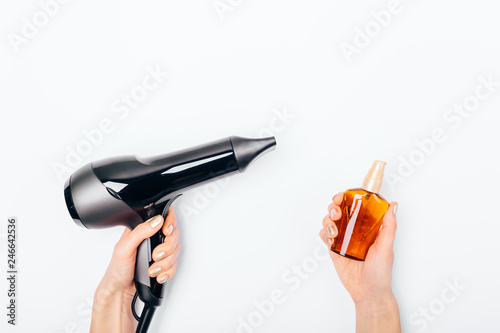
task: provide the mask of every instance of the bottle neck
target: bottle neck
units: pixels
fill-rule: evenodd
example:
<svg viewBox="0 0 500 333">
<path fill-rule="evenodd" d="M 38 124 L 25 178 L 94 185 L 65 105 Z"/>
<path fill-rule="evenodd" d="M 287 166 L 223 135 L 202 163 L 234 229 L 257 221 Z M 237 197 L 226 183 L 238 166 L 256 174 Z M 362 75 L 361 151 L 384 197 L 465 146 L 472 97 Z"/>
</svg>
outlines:
<svg viewBox="0 0 500 333">
<path fill-rule="evenodd" d="M 384 173 L 384 169 L 387 162 L 379 161 L 375 161 L 363 181 L 362 188 L 367 191 L 377 194 L 379 193 L 382 185 L 382 181 Z"/>
<path fill-rule="evenodd" d="M 379 193 L 382 185 L 382 181 L 378 179 L 375 179 L 366 177 L 362 185 L 362 188 L 367 191 L 370 192 L 377 194 Z"/>
</svg>

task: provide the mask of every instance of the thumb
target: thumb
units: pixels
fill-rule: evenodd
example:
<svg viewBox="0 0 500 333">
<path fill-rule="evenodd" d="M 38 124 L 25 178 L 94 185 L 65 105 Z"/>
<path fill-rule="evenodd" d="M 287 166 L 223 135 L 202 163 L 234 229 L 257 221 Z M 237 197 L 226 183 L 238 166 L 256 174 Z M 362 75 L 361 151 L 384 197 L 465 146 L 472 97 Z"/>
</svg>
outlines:
<svg viewBox="0 0 500 333">
<path fill-rule="evenodd" d="M 377 238 L 377 247 L 387 250 L 392 251 L 397 228 L 396 213 L 398 204 L 396 202 L 392 202 L 389 207 L 388 211 L 386 213 L 383 218 L 382 226 Z"/>
<path fill-rule="evenodd" d="M 164 221 L 162 215 L 157 215 L 143 223 L 140 224 L 119 241 L 121 250 L 121 254 L 125 256 L 131 256 L 135 254 L 139 245 L 146 239 L 154 235 L 157 231 L 161 229 Z"/>
</svg>

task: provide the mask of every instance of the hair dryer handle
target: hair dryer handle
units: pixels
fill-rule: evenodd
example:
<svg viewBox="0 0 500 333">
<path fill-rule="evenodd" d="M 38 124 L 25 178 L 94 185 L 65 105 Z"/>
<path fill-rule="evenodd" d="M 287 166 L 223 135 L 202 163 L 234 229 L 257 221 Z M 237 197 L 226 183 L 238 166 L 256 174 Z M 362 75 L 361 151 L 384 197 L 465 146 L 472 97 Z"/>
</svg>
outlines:
<svg viewBox="0 0 500 333">
<path fill-rule="evenodd" d="M 163 285 L 157 282 L 155 278 L 151 278 L 148 274 L 149 267 L 154 263 L 152 256 L 152 252 L 156 246 L 162 243 L 164 238 L 161 228 L 157 233 L 150 238 L 143 241 L 139 246 L 137 250 L 134 280 L 137 292 L 141 300 L 146 304 L 157 306 L 161 305 L 163 294 Z"/>
<path fill-rule="evenodd" d="M 137 250 L 134 280 L 137 292 L 141 300 L 146 304 L 153 306 L 157 306 L 161 305 L 163 294 L 163 284 L 158 283 L 155 278 L 151 278 L 148 274 L 149 267 L 154 263 L 152 256 L 153 251 L 158 245 L 162 244 L 165 238 L 161 228 L 158 232 L 148 239 L 144 240 L 139 246 Z M 162 211 L 162 215 L 164 220 L 166 219 L 170 207 L 174 200 L 175 200 L 183 194 L 178 194 L 167 201 Z"/>
</svg>

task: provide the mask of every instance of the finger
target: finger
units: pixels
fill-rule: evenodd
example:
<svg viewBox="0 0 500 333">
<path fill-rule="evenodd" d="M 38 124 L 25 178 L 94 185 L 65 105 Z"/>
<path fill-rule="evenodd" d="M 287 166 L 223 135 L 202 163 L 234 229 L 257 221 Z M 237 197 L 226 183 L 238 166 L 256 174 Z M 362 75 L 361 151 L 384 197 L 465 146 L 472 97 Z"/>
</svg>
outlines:
<svg viewBox="0 0 500 333">
<path fill-rule="evenodd" d="M 166 272 L 174 263 L 175 262 L 180 251 L 180 246 L 181 245 L 177 244 L 174 251 L 170 255 L 159 261 L 154 263 L 148 270 L 148 272 L 149 276 L 154 277 L 159 276 L 162 272 Z"/>
<path fill-rule="evenodd" d="M 167 216 L 164 223 L 162 231 L 165 236 L 169 236 L 173 231 L 173 230 L 176 226 L 176 218 L 173 207 L 171 206 L 170 206 L 168 211 Z"/>
<path fill-rule="evenodd" d="M 396 233 L 397 225 L 396 217 L 395 213 L 397 210 L 397 202 L 392 202 L 389 207 L 388 211 L 386 213 L 383 218 L 382 226 L 380 230 L 378 235 L 377 242 L 378 246 L 384 249 L 388 250 L 392 250 Z"/>
<path fill-rule="evenodd" d="M 338 230 L 335 223 L 331 223 L 333 224 L 328 225 L 325 230 L 326 230 L 327 236 L 332 239 L 336 238 L 338 234 Z"/>
<path fill-rule="evenodd" d="M 180 231 L 176 228 L 170 236 L 166 237 L 164 243 L 161 244 L 156 247 L 153 251 L 153 256 L 152 256 L 155 261 L 158 261 L 168 256 L 173 253 L 175 249 L 178 242 L 179 232 Z"/>
<path fill-rule="evenodd" d="M 337 205 L 338 206 L 340 206 L 343 200 L 344 192 L 340 192 L 336 194 L 332 199 L 333 203 Z"/>
<path fill-rule="evenodd" d="M 329 225 L 333 223 L 334 224 L 335 224 L 335 220 L 334 222 L 329 215 L 325 215 L 322 221 L 322 225 L 324 229 L 325 228 Z"/>
<path fill-rule="evenodd" d="M 338 228 L 337 230 L 336 224 L 329 216 L 325 216 L 322 223 L 323 223 L 323 228 L 326 232 L 327 236 L 330 238 L 334 238 L 336 237 L 338 233 Z"/>
<path fill-rule="evenodd" d="M 325 229 L 322 229 L 319 234 L 319 235 L 322 240 L 327 246 L 330 249 L 334 241 L 334 239 L 330 238 L 327 233 Z"/>
<path fill-rule="evenodd" d="M 130 229 L 126 227 L 119 240 L 120 241 L 121 241 L 127 237 L 130 233 L 131 231 Z"/>
<path fill-rule="evenodd" d="M 126 258 L 131 256 L 135 254 L 138 246 L 146 239 L 154 235 L 161 227 L 163 223 L 163 219 L 161 215 L 158 215 L 138 225 L 138 226 L 128 233 L 129 234 L 117 243 L 116 248 L 118 255 Z"/>
<path fill-rule="evenodd" d="M 160 274 L 157 278 L 157 282 L 158 282 L 161 284 L 166 282 L 166 281 L 171 279 L 175 274 L 177 266 L 177 259 L 172 266 L 165 272 Z"/>
<path fill-rule="evenodd" d="M 336 204 L 335 203 L 331 203 L 328 207 L 328 211 L 332 220 L 338 220 L 341 218 L 342 214 L 340 207 Z"/>
</svg>

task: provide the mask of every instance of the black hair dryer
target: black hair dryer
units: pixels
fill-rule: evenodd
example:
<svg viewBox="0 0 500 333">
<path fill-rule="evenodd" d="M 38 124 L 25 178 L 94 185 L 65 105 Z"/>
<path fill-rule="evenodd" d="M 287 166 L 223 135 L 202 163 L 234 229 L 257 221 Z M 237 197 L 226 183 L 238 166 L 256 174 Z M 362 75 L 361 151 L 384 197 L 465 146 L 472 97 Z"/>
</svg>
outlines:
<svg viewBox="0 0 500 333">
<path fill-rule="evenodd" d="M 72 218 L 78 225 L 91 229 L 123 226 L 133 229 L 139 224 L 160 213 L 165 217 L 172 202 L 186 190 L 196 186 L 236 172 L 243 172 L 253 160 L 267 152 L 275 149 L 276 142 L 274 137 L 255 139 L 233 136 L 228 138 L 180 151 L 150 158 L 143 158 L 132 156 L 115 157 L 87 164 L 72 174 L 65 184 L 64 193 L 67 207 Z M 145 304 L 140 318 L 136 315 L 133 301 L 132 310 L 139 323 L 136 332 L 146 332 L 156 309 L 162 303 L 164 285 L 157 283 L 156 278 L 149 278 L 148 269 L 152 262 L 152 250 L 164 241 L 164 236 L 161 230 L 138 247 L 135 271 L 136 300 L 137 294 Z"/>
</svg>

